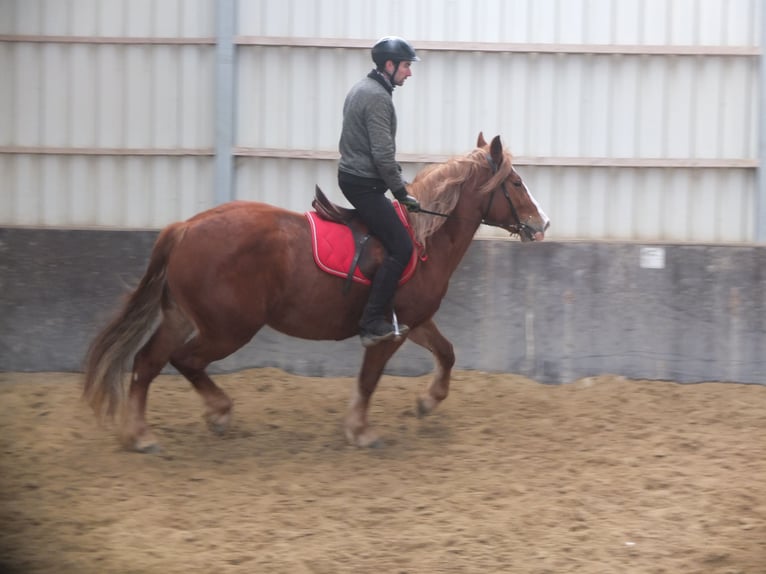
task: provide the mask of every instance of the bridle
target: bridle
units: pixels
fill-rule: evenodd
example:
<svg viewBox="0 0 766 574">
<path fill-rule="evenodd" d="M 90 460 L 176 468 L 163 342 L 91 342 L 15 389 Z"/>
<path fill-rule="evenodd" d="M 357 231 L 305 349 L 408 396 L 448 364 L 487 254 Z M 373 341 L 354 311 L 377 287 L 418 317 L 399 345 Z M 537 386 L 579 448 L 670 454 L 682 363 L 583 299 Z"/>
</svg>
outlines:
<svg viewBox="0 0 766 574">
<path fill-rule="evenodd" d="M 503 180 L 500 185 L 502 192 L 508 203 L 511 213 L 518 224 L 512 225 L 490 220 L 488 218 L 496 192 L 499 188 L 494 188 L 491 193 L 486 209 L 482 217 L 481 222 L 483 224 L 504 229 L 512 233 L 522 234 L 523 231 L 531 240 L 534 236 L 534 230 L 529 226 L 523 223 L 506 187 L 505 180 Z M 498 171 L 498 167 L 491 155 L 487 154 L 486 159 L 494 176 Z"/>
<path fill-rule="evenodd" d="M 488 219 L 488 216 L 491 209 L 497 187 L 491 191 L 488 203 L 480 222 L 482 224 L 500 228 L 509 232 L 509 233 L 521 235 L 522 231 L 528 238 L 534 240 L 535 230 L 527 224 L 523 223 L 506 187 L 505 180 L 503 180 L 499 187 L 507 201 L 512 214 L 517 223 L 515 224 L 508 224 Z M 493 177 L 498 171 L 498 166 L 490 155 L 486 153 L 485 157 L 490 167 Z M 447 218 L 452 216 L 452 214 L 441 213 L 419 208 L 418 212 Z"/>
</svg>

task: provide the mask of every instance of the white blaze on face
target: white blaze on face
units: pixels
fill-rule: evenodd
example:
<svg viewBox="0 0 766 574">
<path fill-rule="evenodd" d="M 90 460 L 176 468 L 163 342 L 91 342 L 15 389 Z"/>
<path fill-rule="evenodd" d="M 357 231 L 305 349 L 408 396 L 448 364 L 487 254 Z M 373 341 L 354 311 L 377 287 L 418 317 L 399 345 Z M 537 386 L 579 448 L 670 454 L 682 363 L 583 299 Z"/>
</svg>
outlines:
<svg viewBox="0 0 766 574">
<path fill-rule="evenodd" d="M 525 182 L 523 184 L 526 192 L 532 202 L 535 206 L 543 222 L 543 230 L 547 229 L 550 223 L 550 221 L 548 217 L 542 209 L 537 201 L 529 189 Z"/>
</svg>

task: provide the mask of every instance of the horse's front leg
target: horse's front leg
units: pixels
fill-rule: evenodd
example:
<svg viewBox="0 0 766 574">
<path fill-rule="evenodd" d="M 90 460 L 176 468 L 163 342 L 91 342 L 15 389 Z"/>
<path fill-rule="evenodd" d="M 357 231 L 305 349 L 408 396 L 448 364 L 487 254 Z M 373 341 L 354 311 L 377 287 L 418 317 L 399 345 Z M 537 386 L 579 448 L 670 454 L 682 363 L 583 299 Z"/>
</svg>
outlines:
<svg viewBox="0 0 766 574">
<path fill-rule="evenodd" d="M 424 393 L 417 398 L 417 413 L 419 417 L 425 416 L 431 412 L 448 396 L 451 372 L 455 362 L 455 356 L 453 346 L 440 332 L 433 321 L 429 320 L 412 330 L 409 334 L 410 340 L 430 351 L 434 357 L 436 369 L 434 379 Z"/>
<path fill-rule="evenodd" d="M 382 374 L 386 363 L 403 342 L 402 340 L 381 343 L 366 349 L 355 389 L 345 421 L 345 434 L 350 444 L 361 447 L 377 447 L 381 442 L 377 434 L 368 427 L 368 413 L 370 401 Z"/>
</svg>

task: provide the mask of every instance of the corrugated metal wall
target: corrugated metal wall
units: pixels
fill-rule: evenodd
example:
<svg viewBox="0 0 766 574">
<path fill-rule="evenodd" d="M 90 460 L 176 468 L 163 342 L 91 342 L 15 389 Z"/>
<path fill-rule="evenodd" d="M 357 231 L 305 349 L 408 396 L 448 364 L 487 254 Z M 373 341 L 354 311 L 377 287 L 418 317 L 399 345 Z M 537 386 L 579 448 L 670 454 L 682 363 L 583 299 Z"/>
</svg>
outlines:
<svg viewBox="0 0 766 574">
<path fill-rule="evenodd" d="M 756 191 L 760 2 L 753 0 L 435 0 L 378 2 L 363 0 L 240 0 L 237 5 L 235 197 L 269 201 L 300 211 L 308 207 L 315 182 L 342 201 L 335 182 L 336 152 L 344 94 L 371 66 L 367 48 L 377 37 L 394 32 L 413 41 L 422 58 L 406 86 L 394 93 L 399 116 L 399 152 L 406 174 L 412 177 L 425 163 L 470 151 L 480 130 L 489 136 L 499 133 L 514 153 L 519 170 L 553 220 L 550 238 L 726 242 L 751 241 L 754 233 L 753 210 Z M 0 224 L 84 226 L 157 227 L 205 208 L 214 202 L 215 74 L 215 4 L 213 0 L 1 1 L 0 6 L 0 68 L 6 81 L 0 89 L 0 214 Z"/>
<path fill-rule="evenodd" d="M 6 35 L 0 45 L 0 123 L 0 186 L 0 223 L 13 225 L 157 227 L 210 206 L 213 198 L 213 51 L 214 3 L 209 0 L 148 1 L 46 0 L 1 0 L 0 33 Z"/>
</svg>

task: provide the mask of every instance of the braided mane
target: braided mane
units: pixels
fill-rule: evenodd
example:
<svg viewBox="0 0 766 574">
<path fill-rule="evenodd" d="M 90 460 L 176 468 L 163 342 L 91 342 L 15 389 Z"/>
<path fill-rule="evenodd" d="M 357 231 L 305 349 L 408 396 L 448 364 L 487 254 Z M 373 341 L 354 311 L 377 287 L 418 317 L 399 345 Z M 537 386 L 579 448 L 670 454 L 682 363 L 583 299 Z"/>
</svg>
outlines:
<svg viewBox="0 0 766 574">
<path fill-rule="evenodd" d="M 410 193 L 417 198 L 424 209 L 440 213 L 452 213 L 464 188 L 469 185 L 475 186 L 477 176 L 490 167 L 485 150 L 477 148 L 465 156 L 454 157 L 443 163 L 429 165 L 419 172 L 409 187 Z M 424 214 L 410 218 L 416 241 L 425 246 L 427 239 L 445 223 L 446 218 Z M 482 196 L 501 184 L 508 176 L 512 170 L 512 156 L 505 152 L 503 160 L 497 171 L 477 192 L 477 196 Z"/>
</svg>

